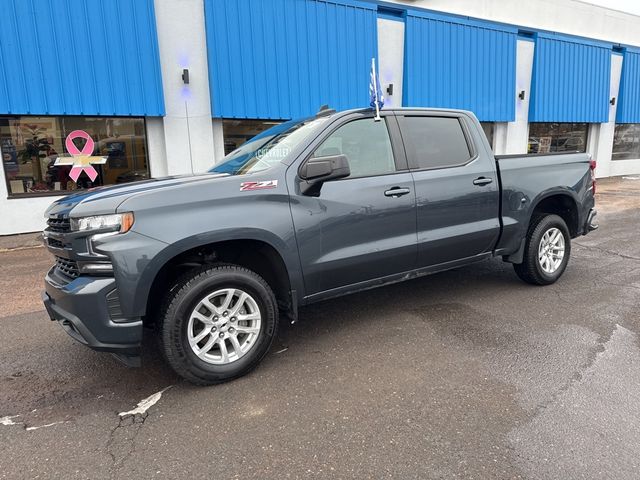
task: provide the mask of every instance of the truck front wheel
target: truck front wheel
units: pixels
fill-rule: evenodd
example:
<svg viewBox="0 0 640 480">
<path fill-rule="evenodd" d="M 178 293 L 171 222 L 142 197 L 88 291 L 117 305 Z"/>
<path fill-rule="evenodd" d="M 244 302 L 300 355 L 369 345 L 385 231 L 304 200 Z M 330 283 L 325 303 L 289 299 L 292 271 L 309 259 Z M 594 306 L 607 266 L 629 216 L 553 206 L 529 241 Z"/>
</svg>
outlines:
<svg viewBox="0 0 640 480">
<path fill-rule="evenodd" d="M 205 385 L 225 382 L 244 375 L 253 370 L 267 353 L 276 335 L 278 315 L 276 298 L 268 284 L 256 273 L 242 267 L 233 265 L 224 265 L 204 269 L 185 275 L 169 292 L 165 304 L 160 332 L 162 349 L 169 364 L 181 376 L 194 384 Z"/>
<path fill-rule="evenodd" d="M 562 218 L 556 215 L 538 216 L 533 219 L 527 233 L 524 256 L 522 264 L 514 264 L 515 273 L 525 282 L 538 285 L 546 285 L 551 284 L 558 280 L 565 270 L 570 257 L 571 244 L 569 231 L 565 222 Z"/>
</svg>

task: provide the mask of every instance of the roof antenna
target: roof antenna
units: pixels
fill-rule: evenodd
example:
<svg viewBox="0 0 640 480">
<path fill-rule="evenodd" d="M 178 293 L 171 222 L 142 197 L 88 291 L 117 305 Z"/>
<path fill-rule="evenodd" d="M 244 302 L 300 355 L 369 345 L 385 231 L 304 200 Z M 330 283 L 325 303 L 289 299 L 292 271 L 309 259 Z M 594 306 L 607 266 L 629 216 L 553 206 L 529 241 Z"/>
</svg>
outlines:
<svg viewBox="0 0 640 480">
<path fill-rule="evenodd" d="M 316 113 L 316 117 L 318 117 L 330 115 L 336 112 L 335 109 L 333 109 L 329 108 L 328 104 L 323 104 L 320 108 L 318 112 Z"/>
</svg>

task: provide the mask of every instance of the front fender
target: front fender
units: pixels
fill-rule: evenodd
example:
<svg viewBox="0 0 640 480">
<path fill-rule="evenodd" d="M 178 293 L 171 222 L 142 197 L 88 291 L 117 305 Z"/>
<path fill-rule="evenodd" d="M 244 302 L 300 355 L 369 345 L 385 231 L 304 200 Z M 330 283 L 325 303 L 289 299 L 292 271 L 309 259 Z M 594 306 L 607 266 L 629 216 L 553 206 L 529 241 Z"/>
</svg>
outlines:
<svg viewBox="0 0 640 480">
<path fill-rule="evenodd" d="M 304 294 L 303 284 L 296 251 L 282 239 L 271 232 L 261 229 L 248 227 L 242 228 L 225 229 L 193 235 L 168 245 L 157 253 L 146 265 L 135 284 L 133 296 L 133 310 L 139 316 L 145 315 L 149 291 L 162 267 L 175 257 L 191 249 L 225 241 L 242 240 L 251 240 L 264 242 L 272 247 L 281 257 L 287 269 L 290 284 L 292 289 Z M 295 242 L 295 238 L 290 240 Z"/>
</svg>

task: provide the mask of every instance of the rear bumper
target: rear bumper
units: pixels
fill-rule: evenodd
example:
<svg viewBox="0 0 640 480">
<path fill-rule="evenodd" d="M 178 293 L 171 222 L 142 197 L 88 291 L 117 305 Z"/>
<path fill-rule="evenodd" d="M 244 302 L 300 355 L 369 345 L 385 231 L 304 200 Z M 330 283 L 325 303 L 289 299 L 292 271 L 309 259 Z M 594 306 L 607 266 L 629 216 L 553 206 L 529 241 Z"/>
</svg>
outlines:
<svg viewBox="0 0 640 480">
<path fill-rule="evenodd" d="M 117 323 L 111 319 L 107 302 L 107 295 L 116 288 L 115 279 L 111 278 L 91 277 L 85 277 L 81 276 L 66 284 L 58 283 L 52 269 L 47 275 L 45 281 L 45 291 L 42 296 L 45 307 L 51 319 L 58 322 L 69 335 L 79 342 L 94 350 L 110 352 L 121 358 L 125 363 L 136 364 L 136 359 L 140 354 L 142 335 L 142 319 L 120 319 Z"/>
</svg>

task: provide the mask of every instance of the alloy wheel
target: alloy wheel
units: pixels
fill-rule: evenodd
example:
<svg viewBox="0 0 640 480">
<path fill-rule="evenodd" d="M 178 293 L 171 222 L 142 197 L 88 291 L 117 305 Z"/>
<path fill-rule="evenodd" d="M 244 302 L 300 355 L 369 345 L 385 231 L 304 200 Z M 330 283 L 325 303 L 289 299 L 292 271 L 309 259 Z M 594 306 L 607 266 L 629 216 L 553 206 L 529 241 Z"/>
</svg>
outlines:
<svg viewBox="0 0 640 480">
<path fill-rule="evenodd" d="M 202 298 L 191 313 L 187 327 L 187 335 L 189 344 L 194 354 L 207 363 L 218 365 L 225 365 L 236 361 L 248 353 L 256 343 L 260 332 L 262 320 L 258 304 L 250 294 L 240 289 L 228 288 L 215 291 Z"/>
</svg>

